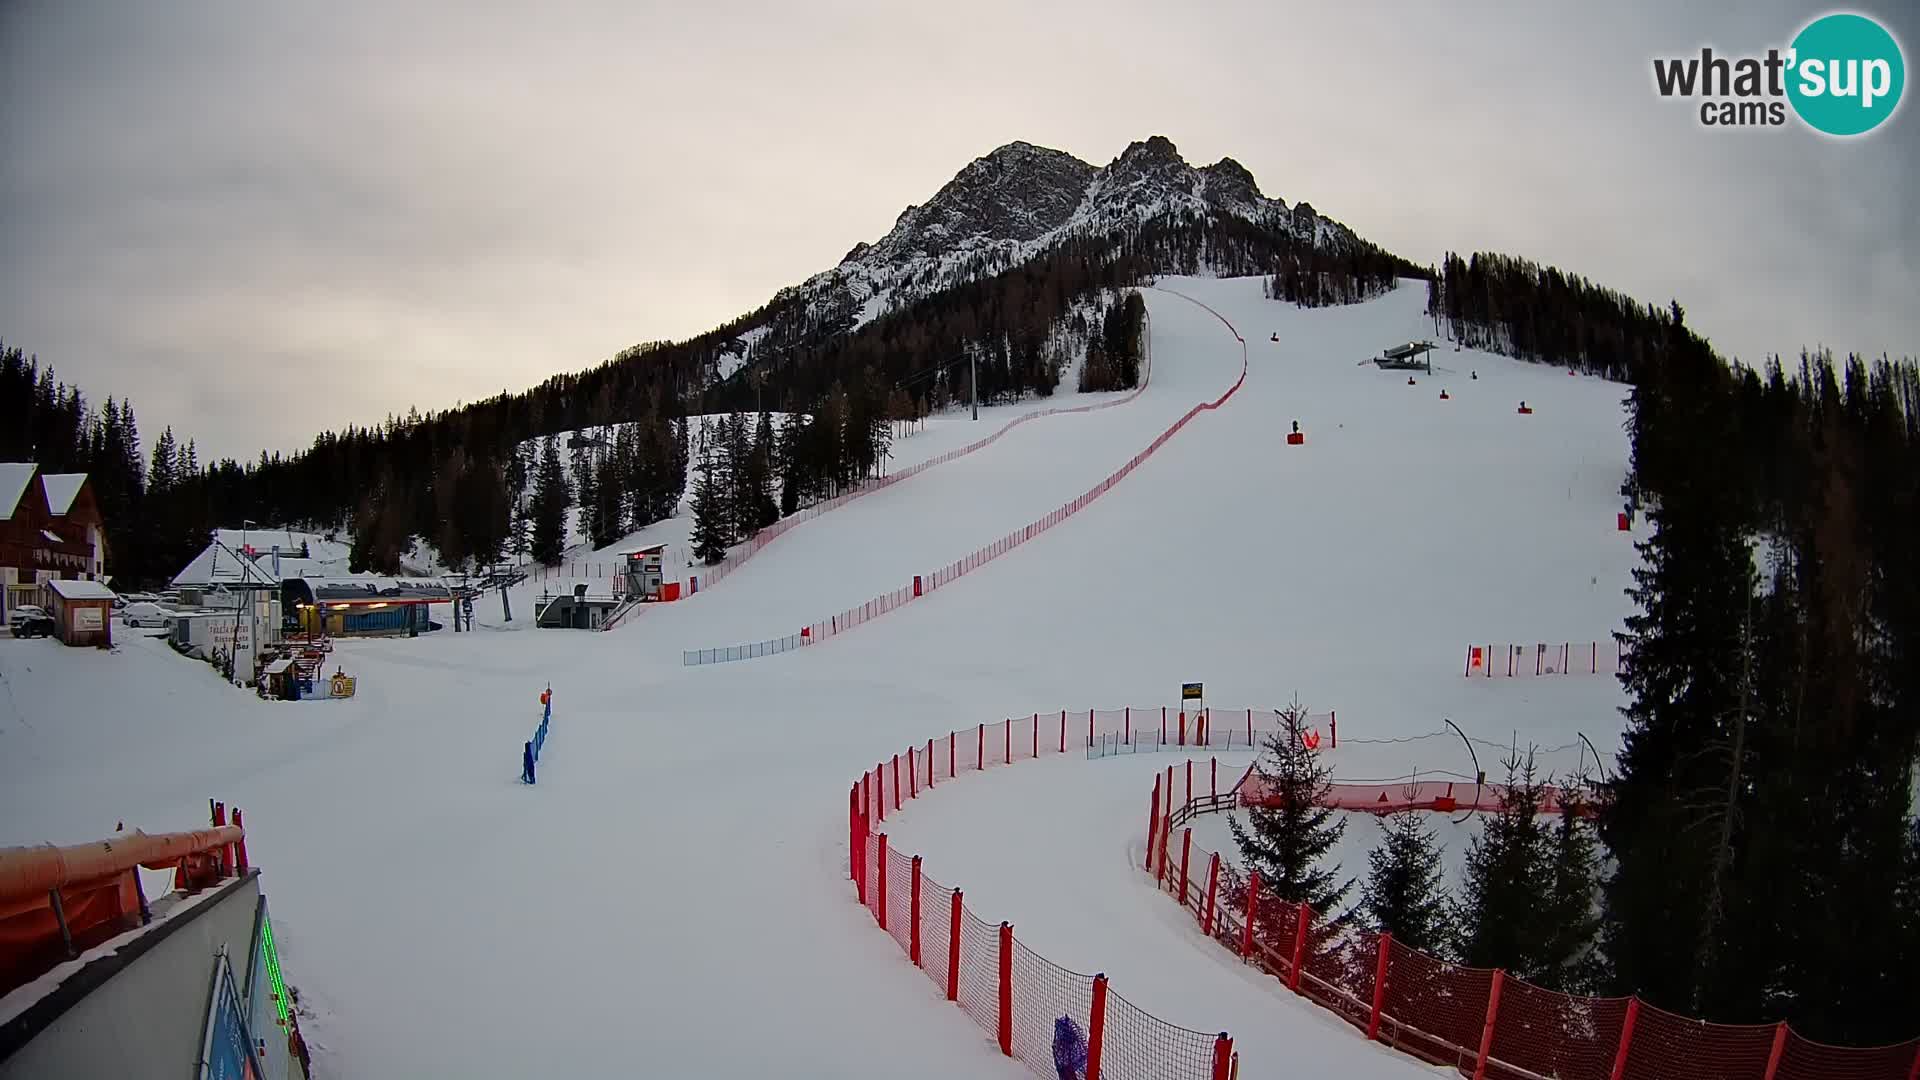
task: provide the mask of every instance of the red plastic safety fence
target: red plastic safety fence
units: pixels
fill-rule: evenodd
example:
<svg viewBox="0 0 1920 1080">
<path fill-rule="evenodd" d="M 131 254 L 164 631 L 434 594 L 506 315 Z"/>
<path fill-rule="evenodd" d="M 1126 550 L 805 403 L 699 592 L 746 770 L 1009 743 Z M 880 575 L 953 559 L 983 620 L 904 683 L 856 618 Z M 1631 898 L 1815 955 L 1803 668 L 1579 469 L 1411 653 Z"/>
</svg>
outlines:
<svg viewBox="0 0 1920 1080">
<path fill-rule="evenodd" d="M 1244 339 L 1240 339 L 1243 353 L 1242 369 L 1236 381 L 1215 400 L 1196 404 L 1118 470 L 1057 509 L 941 569 L 919 577 L 917 585 L 908 585 L 809 626 L 801 633 L 744 645 L 684 651 L 683 664 L 692 665 L 756 658 L 814 644 L 859 625 L 941 587 L 1028 542 L 1078 512 L 1118 483 L 1202 412 L 1220 408 L 1244 385 L 1247 372 Z M 1062 412 L 1082 412 L 1113 405 L 1113 402 L 1058 410 Z M 1232 330 L 1232 326 L 1217 312 L 1212 313 Z M 1183 299 L 1207 307 L 1188 296 Z"/>
<path fill-rule="evenodd" d="M 884 760 L 849 789 L 849 840 L 860 871 L 850 872 L 876 920 L 943 995 L 951 998 L 997 1045 L 1041 1077 L 1057 1077 L 1056 1050 L 1064 1021 L 1088 1056 L 1081 1069 L 1097 1059 L 1100 1077 L 1137 1077 L 1158 1080 L 1224 1080 L 1234 1060 L 1227 1036 L 1200 1032 L 1161 1021 L 1106 988 L 1100 1024 L 1094 1024 L 1095 977 L 1062 968 L 1020 944 L 1006 924 L 990 924 L 965 907 L 961 893 L 928 877 L 918 857 L 893 849 L 878 824 L 895 798 L 895 767 L 904 771 L 899 797 L 910 802 L 934 790 L 942 767 L 952 776 L 984 764 L 987 768 L 1079 746 L 1061 733 L 1070 713 L 1054 712 L 977 726 L 971 733 L 958 732 Z M 1197 913 L 1206 891 L 1190 873 L 1186 885 Z M 975 759 L 964 759 L 965 733 L 974 735 Z M 997 743 L 998 756 L 986 751 Z"/>
<path fill-rule="evenodd" d="M 1665 1080 L 1670 1077 L 1736 1080 L 1915 1080 L 1920 1077 L 1920 1038 L 1882 1047 L 1837 1047 L 1803 1039 L 1784 1024 L 1740 1025 L 1706 1023 L 1669 1013 L 1633 999 L 1572 996 L 1538 987 L 1501 972 L 1465 967 L 1432 957 L 1369 930 L 1323 926 L 1299 907 L 1263 896 L 1255 907 L 1250 961 L 1389 1046 L 1432 1063 L 1499 1080 Z M 1164 890 L 1174 895 L 1223 947 L 1244 955 L 1248 884 L 1223 859 L 1216 890 L 1163 877 L 1159 865 L 1148 868 Z M 1179 805 L 1182 784 L 1175 783 L 1171 810 L 1162 807 L 1151 844 L 1159 844 L 1165 823 L 1231 805 L 1215 799 Z M 1210 864 L 1214 854 L 1195 846 L 1185 852 L 1190 865 Z M 1158 774 L 1160 787 L 1185 773 L 1171 768 Z"/>
</svg>

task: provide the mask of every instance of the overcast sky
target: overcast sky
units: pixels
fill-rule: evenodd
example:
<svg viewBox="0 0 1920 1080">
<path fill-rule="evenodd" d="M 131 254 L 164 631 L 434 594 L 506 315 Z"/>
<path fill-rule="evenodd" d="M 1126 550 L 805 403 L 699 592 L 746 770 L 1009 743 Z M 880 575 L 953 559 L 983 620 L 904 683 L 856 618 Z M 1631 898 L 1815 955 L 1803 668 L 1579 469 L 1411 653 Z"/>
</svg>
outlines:
<svg viewBox="0 0 1920 1080">
<path fill-rule="evenodd" d="M 1556 264 L 1650 301 L 1677 297 L 1721 350 L 1747 358 L 1818 343 L 1873 353 L 1920 354 L 1920 109 L 1911 100 L 1876 134 L 1850 141 L 1827 140 L 1797 126 L 1715 132 L 1700 126 L 1695 107 L 1653 94 L 1651 57 L 1779 46 L 1823 6 L 1768 1 L 1737 5 L 1432 3 L 1232 4 L 976 2 L 920 6 L 894 2 L 430 4 L 0 2 L 0 339 L 35 353 L 95 398 L 131 395 L 148 442 L 167 424 L 223 455 L 302 447 L 321 429 L 471 400 L 595 363 L 633 342 L 688 337 L 748 310 L 885 232 L 906 204 L 924 201 L 969 160 L 1019 138 L 1106 164 L 1131 141 L 1164 133 L 1196 164 L 1234 156 L 1271 195 L 1312 205 L 1408 259 L 1435 263 L 1445 250 L 1495 249 Z M 1892 28 L 1915 67 L 1920 13 L 1909 1 L 1856 7 Z"/>
</svg>

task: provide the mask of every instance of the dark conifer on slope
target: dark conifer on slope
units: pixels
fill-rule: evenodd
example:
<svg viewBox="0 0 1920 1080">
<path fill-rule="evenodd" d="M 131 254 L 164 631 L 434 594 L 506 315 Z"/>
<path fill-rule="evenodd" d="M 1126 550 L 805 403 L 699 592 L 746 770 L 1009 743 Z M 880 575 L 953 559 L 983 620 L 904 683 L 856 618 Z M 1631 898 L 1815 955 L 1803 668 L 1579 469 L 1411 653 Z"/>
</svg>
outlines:
<svg viewBox="0 0 1920 1080">
<path fill-rule="evenodd" d="M 706 565 L 715 565 L 724 559 L 732 539 L 730 531 L 730 501 L 723 490 L 721 477 L 716 476 L 715 452 L 710 450 L 699 464 L 695 482 L 692 509 L 693 520 L 690 538 L 694 557 Z"/>
<path fill-rule="evenodd" d="M 1399 944 L 1434 955 L 1443 955 L 1452 942 L 1452 905 L 1444 882 L 1441 852 L 1425 809 L 1407 809 L 1378 818 L 1382 834 L 1380 843 L 1369 852 L 1369 871 L 1363 882 L 1359 907 L 1374 929 L 1391 934 Z"/>
<path fill-rule="evenodd" d="M 572 498 L 560 459 L 557 439 L 549 436 L 543 444 L 536 474 L 533 500 L 531 552 L 537 562 L 547 566 L 559 565 L 566 546 L 567 528 L 567 514 Z"/>
<path fill-rule="evenodd" d="M 1470 842 L 1461 894 L 1456 907 L 1457 956 L 1467 966 L 1505 969 L 1532 982 L 1539 975 L 1550 916 L 1542 908 L 1550 883 L 1550 848 L 1545 827 L 1538 816 L 1543 798 L 1532 749 L 1506 758 L 1506 782 L 1501 792 L 1498 812 L 1485 816 L 1481 834 Z"/>
<path fill-rule="evenodd" d="M 1280 711 L 1280 728 L 1268 736 L 1253 769 L 1272 805 L 1246 807 L 1244 826 L 1237 814 L 1228 823 L 1241 852 L 1241 866 L 1261 874 L 1261 896 L 1311 906 L 1321 922 L 1334 917 L 1355 883 L 1351 878 L 1341 881 L 1339 864 L 1322 865 L 1345 831 L 1345 818 L 1326 804 L 1331 788 L 1331 770 L 1316 752 L 1305 745 L 1306 711 L 1297 701 Z"/>
</svg>

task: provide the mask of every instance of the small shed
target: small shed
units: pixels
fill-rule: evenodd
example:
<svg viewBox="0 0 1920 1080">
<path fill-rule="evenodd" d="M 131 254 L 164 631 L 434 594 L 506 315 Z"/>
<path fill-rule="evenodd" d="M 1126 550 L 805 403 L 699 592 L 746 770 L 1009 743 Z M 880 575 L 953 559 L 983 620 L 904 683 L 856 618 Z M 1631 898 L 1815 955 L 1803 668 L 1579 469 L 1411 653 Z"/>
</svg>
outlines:
<svg viewBox="0 0 1920 1080">
<path fill-rule="evenodd" d="M 623 561 L 623 584 L 626 597 L 638 601 L 655 601 L 663 599 L 665 545 L 661 544 L 622 553 Z"/>
<path fill-rule="evenodd" d="M 45 583 L 49 601 L 49 612 L 55 620 L 55 636 L 66 645 L 111 647 L 112 612 L 111 607 L 116 595 L 102 582 L 87 580 L 54 579 Z"/>
</svg>

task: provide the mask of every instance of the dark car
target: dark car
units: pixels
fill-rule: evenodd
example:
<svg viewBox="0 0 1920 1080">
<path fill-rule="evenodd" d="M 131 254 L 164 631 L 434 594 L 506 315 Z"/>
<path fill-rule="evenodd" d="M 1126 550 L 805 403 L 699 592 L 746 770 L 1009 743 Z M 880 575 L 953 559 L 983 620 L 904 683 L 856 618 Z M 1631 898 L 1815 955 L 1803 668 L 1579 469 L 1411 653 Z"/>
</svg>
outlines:
<svg viewBox="0 0 1920 1080">
<path fill-rule="evenodd" d="M 55 620 L 43 609 L 34 605 L 18 605 L 9 613 L 8 624 L 11 635 L 17 638 L 27 637 L 48 636 L 54 632 Z"/>
</svg>

